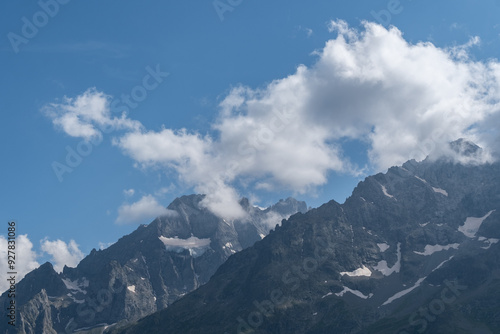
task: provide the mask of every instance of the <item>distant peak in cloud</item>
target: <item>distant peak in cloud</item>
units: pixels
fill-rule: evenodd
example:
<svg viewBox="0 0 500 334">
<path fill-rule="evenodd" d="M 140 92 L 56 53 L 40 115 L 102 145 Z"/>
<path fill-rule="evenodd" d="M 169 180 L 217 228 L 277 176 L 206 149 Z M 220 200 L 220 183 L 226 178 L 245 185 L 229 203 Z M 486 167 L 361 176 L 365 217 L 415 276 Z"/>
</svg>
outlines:
<svg viewBox="0 0 500 334">
<path fill-rule="evenodd" d="M 456 139 L 457 140 L 450 142 L 448 146 L 444 146 L 442 149 L 431 152 L 428 158 L 429 160 L 434 161 L 440 159 L 445 159 L 445 160 L 466 165 L 478 165 L 486 163 L 493 162 L 494 158 L 489 153 L 484 151 L 482 148 L 471 141 L 463 138 Z"/>
</svg>

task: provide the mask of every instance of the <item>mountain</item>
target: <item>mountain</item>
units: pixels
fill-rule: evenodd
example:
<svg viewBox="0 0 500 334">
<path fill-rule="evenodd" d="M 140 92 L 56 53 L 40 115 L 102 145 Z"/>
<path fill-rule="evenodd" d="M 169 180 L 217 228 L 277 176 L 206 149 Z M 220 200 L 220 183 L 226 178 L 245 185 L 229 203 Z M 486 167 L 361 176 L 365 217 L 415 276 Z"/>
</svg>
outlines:
<svg viewBox="0 0 500 334">
<path fill-rule="evenodd" d="M 253 246 L 233 255 L 217 270 L 208 283 L 180 299 L 167 308 L 125 327 L 110 329 L 107 333 L 219 333 L 285 333 L 289 334 L 352 333 L 400 333 L 500 333 L 500 164 L 464 165 L 445 159 L 434 161 L 427 159 L 421 162 L 410 161 L 399 167 L 390 168 L 387 173 L 371 176 L 360 182 L 343 205 L 332 200 L 316 209 L 294 215 Z M 471 155 L 479 154 L 475 145 L 461 141 L 450 145 L 459 153 Z"/>
<path fill-rule="evenodd" d="M 28 274 L 17 285 L 17 332 L 4 322 L 0 323 L 0 333 L 100 333 L 110 325 L 135 320 L 167 307 L 182 296 L 206 283 L 224 261 L 229 257 L 265 237 L 274 226 L 294 213 L 307 211 L 306 203 L 290 198 L 281 201 L 266 209 L 255 207 L 245 198 L 239 202 L 248 215 L 244 220 L 227 221 L 216 216 L 199 204 L 205 195 L 190 195 L 175 199 L 168 207 L 170 214 L 156 219 L 148 225 L 142 225 L 134 232 L 122 238 L 105 250 L 94 250 L 74 268 L 65 267 L 62 273 L 56 273 L 51 264 L 46 263 Z M 6 308 L 9 301 L 5 292 L 0 298 L 0 305 Z"/>
</svg>

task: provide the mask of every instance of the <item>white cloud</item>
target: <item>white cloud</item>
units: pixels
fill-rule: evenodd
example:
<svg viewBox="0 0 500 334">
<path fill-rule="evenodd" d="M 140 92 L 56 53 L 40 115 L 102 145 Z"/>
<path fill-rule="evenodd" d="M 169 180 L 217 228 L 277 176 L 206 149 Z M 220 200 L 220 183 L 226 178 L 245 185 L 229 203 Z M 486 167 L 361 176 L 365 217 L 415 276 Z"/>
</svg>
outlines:
<svg viewBox="0 0 500 334">
<path fill-rule="evenodd" d="M 298 27 L 299 31 L 304 31 L 306 34 L 309 39 L 313 34 L 315 32 L 310 28 L 301 26 L 300 24 Z"/>
<path fill-rule="evenodd" d="M 237 203 L 239 196 L 233 185 L 238 182 L 254 189 L 278 190 L 285 189 L 298 193 L 309 193 L 328 182 L 328 172 L 359 174 L 361 169 L 349 160 L 349 152 L 343 151 L 342 142 L 356 140 L 366 143 L 371 171 L 380 171 L 413 158 L 420 160 L 432 152 L 451 154 L 446 148 L 449 142 L 464 137 L 484 147 L 486 160 L 491 160 L 489 153 L 498 147 L 500 115 L 500 63 L 494 59 L 483 63 L 469 59 L 470 48 L 479 43 L 479 38 L 472 38 L 466 45 L 440 48 L 428 42 L 411 44 L 405 40 L 401 31 L 394 27 L 387 29 L 375 23 L 364 22 L 361 31 L 349 27 L 345 21 L 331 21 L 328 29 L 337 35 L 326 43 L 323 49 L 313 52 L 318 60 L 311 66 L 300 65 L 294 73 L 258 88 L 239 86 L 231 90 L 220 104 L 220 114 L 213 126 L 216 136 L 202 135 L 194 131 L 163 128 L 159 131 L 146 131 L 138 126 L 113 142 L 142 167 L 157 167 L 176 172 L 181 183 L 208 195 L 202 203 L 215 213 L 226 218 L 240 218 L 245 213 Z M 151 202 L 150 199 L 122 207 L 119 220 L 126 221 L 124 211 L 142 212 L 141 207 Z M 81 133 L 93 132 L 83 126 L 77 126 Z M 93 90 L 92 95 L 105 96 Z M 73 128 L 68 121 L 68 132 Z M 99 113 L 91 119 L 99 119 Z"/>
<path fill-rule="evenodd" d="M 106 243 L 102 242 L 99 242 L 99 249 L 102 250 L 103 250 L 109 247 L 114 244 L 114 242 L 110 242 Z"/>
<path fill-rule="evenodd" d="M 134 195 L 135 194 L 135 190 L 133 189 L 127 189 L 123 190 L 125 196 L 130 197 Z"/>
<path fill-rule="evenodd" d="M 202 163 L 207 150 L 211 149 L 209 139 L 205 139 L 196 134 L 190 134 L 184 129 L 179 131 L 175 131 L 168 129 L 163 129 L 159 132 L 150 131 L 148 132 L 131 132 L 119 139 L 118 144 L 135 160 L 145 165 L 153 165 L 157 163 L 163 163 L 173 167 L 191 164 L 197 164 Z"/>
<path fill-rule="evenodd" d="M 282 215 L 276 212 L 271 211 L 267 213 L 263 221 L 261 222 L 269 229 L 273 229 L 276 225 L 280 225 L 281 227 L 281 223 L 283 219 L 287 219 L 292 215 L 290 214 L 286 215 Z"/>
<path fill-rule="evenodd" d="M 464 136 L 485 145 L 479 125 L 498 112 L 500 66 L 495 62 L 483 63 L 470 61 L 467 56 L 468 49 L 480 41 L 474 38 L 464 46 L 447 49 L 439 48 L 430 43 L 408 44 L 398 29 L 365 22 L 363 32 L 352 29 L 344 21 L 332 21 L 328 30 L 337 33 L 337 37 L 327 42 L 323 49 L 315 53 L 319 58 L 312 67 L 299 66 L 294 74 L 274 81 L 259 90 L 241 86 L 233 89 L 220 104 L 221 111 L 219 119 L 213 126 L 219 133 L 217 140 L 184 130 L 176 132 L 167 128 L 159 132 L 129 133 L 115 143 L 135 160 L 146 166 L 159 164 L 176 170 L 183 181 L 208 194 L 206 206 L 224 215 L 226 209 L 236 207 L 237 195 L 230 183 L 239 178 L 253 179 L 258 189 L 286 188 L 303 194 L 326 183 L 328 171 L 359 174 L 359 169 L 349 161 L 348 152 L 343 152 L 341 145 L 343 139 L 361 140 L 369 145 L 368 155 L 373 169 L 382 170 L 393 165 L 400 164 L 411 158 L 422 159 L 430 153 L 443 148 L 450 141 Z M 241 213 L 237 210 L 225 214 L 232 217 Z"/>
<path fill-rule="evenodd" d="M 131 204 L 123 204 L 118 210 L 118 216 L 115 223 L 123 224 L 149 223 L 149 221 L 159 216 L 173 216 L 177 214 L 175 211 L 169 210 L 164 207 L 158 203 L 156 199 L 151 195 L 147 195 L 142 197 L 139 201 Z"/>
<path fill-rule="evenodd" d="M 41 248 L 43 252 L 47 253 L 52 256 L 51 263 L 53 264 L 55 272 L 62 272 L 65 265 L 69 267 L 76 267 L 80 261 L 84 258 L 84 254 L 80 250 L 78 246 L 74 240 L 70 240 L 68 244 L 61 240 L 50 241 L 47 238 L 41 241 Z"/>
<path fill-rule="evenodd" d="M 100 128 L 107 132 L 113 129 L 118 130 L 122 129 L 137 130 L 142 127 L 141 123 L 127 118 L 125 112 L 119 117 L 111 117 L 110 104 L 111 100 L 110 97 L 92 87 L 76 98 L 63 98 L 62 103 L 53 103 L 46 105 L 43 109 L 44 113 L 50 118 L 55 126 L 61 129 L 70 136 L 82 138 L 88 140 L 102 135 Z"/>
<path fill-rule="evenodd" d="M 167 187 L 163 187 L 156 191 L 155 190 L 155 195 L 160 197 L 165 195 L 169 193 L 171 193 L 176 190 L 176 185 L 172 183 Z"/>
<path fill-rule="evenodd" d="M 27 235 L 18 235 L 16 239 L 16 247 L 15 251 L 16 255 L 15 268 L 16 273 L 17 271 L 16 280 L 18 283 L 26 274 L 40 266 L 40 264 L 36 261 L 37 255 L 35 251 L 33 251 L 33 245 Z M 7 258 L 8 260 L 8 242 L 6 238 L 0 235 L 0 255 L 2 259 L 0 262 L 0 271 L 2 272 L 2 276 L 5 277 L 6 273 L 10 271 L 8 265 Z M 6 290 L 9 289 L 9 282 L 5 279 L 0 280 L 0 295 Z"/>
</svg>

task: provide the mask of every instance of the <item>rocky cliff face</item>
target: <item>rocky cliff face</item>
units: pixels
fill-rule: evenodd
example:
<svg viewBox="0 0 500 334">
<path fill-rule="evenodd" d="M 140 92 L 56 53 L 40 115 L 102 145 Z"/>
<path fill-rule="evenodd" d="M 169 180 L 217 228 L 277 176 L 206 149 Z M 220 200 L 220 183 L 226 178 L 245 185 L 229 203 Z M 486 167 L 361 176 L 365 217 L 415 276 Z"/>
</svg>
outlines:
<svg viewBox="0 0 500 334">
<path fill-rule="evenodd" d="M 402 166 L 389 169 L 387 173 L 374 175 L 359 184 L 343 205 L 332 201 L 306 213 L 294 215 L 263 240 L 231 257 L 218 270 L 208 283 L 176 302 L 167 309 L 142 319 L 133 326 L 108 331 L 115 333 L 426 333 L 500 333 L 500 164 L 462 165 L 445 160 L 431 161 L 420 162 L 410 161 Z M 463 153 L 474 154 L 474 146 L 458 146 Z"/>
<path fill-rule="evenodd" d="M 18 285 L 18 325 L 15 331 L 0 323 L 1 332 L 12 333 L 100 333 L 110 325 L 121 324 L 141 318 L 166 307 L 176 300 L 207 282 L 217 269 L 228 257 L 260 240 L 269 232 L 271 223 L 275 225 L 298 211 L 306 212 L 306 204 L 290 198 L 264 210 L 251 206 L 247 199 L 242 199 L 241 204 L 248 214 L 246 219 L 241 221 L 225 221 L 199 205 L 204 195 L 191 195 L 176 199 L 168 207 L 174 214 L 158 218 L 148 225 L 143 225 L 105 250 L 93 251 L 75 268 L 65 267 L 62 274 L 56 273 L 50 263 L 45 264 L 27 275 Z M 0 305 L 4 305 L 7 300 L 5 293 L 0 299 Z"/>
</svg>

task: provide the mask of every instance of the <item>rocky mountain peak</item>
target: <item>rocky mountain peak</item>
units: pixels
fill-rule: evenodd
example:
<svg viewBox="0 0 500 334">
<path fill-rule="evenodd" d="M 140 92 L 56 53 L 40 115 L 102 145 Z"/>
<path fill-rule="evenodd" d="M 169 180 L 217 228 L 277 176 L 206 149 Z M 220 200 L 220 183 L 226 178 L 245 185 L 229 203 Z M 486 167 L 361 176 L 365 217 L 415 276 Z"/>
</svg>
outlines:
<svg viewBox="0 0 500 334">
<path fill-rule="evenodd" d="M 70 333 L 76 330 L 84 334 L 88 328 L 99 333 L 108 325 L 135 320 L 168 306 L 178 299 L 206 283 L 215 272 L 230 256 L 263 239 L 270 230 L 268 224 L 275 224 L 297 212 L 299 202 L 289 199 L 276 207 L 277 211 L 269 208 L 264 211 L 251 206 L 248 199 L 243 198 L 240 203 L 248 213 L 247 219 L 239 221 L 227 221 L 215 215 L 200 204 L 206 195 L 193 194 L 176 198 L 168 207 L 169 213 L 156 219 L 148 225 L 141 225 L 134 232 L 121 238 L 105 250 L 93 250 L 74 268 L 64 267 L 62 274 L 56 273 L 51 264 L 46 263 L 30 273 L 18 284 L 18 303 L 22 328 L 28 333 Z M 9 301 L 4 293 L 0 298 L 0 306 Z M 0 326 L 0 332 L 7 330 L 3 322 Z"/>
<path fill-rule="evenodd" d="M 480 155 L 482 152 L 482 148 L 474 143 L 465 139 L 461 138 L 457 140 L 450 143 L 450 147 L 453 151 L 461 156 L 468 157 L 474 157 Z"/>
<path fill-rule="evenodd" d="M 274 211 L 278 213 L 284 214 L 295 211 L 295 212 L 306 213 L 308 210 L 307 205 L 305 202 L 296 200 L 295 198 L 289 197 L 286 200 L 280 199 L 279 202 L 273 205 L 266 209 L 268 211 Z"/>
</svg>

